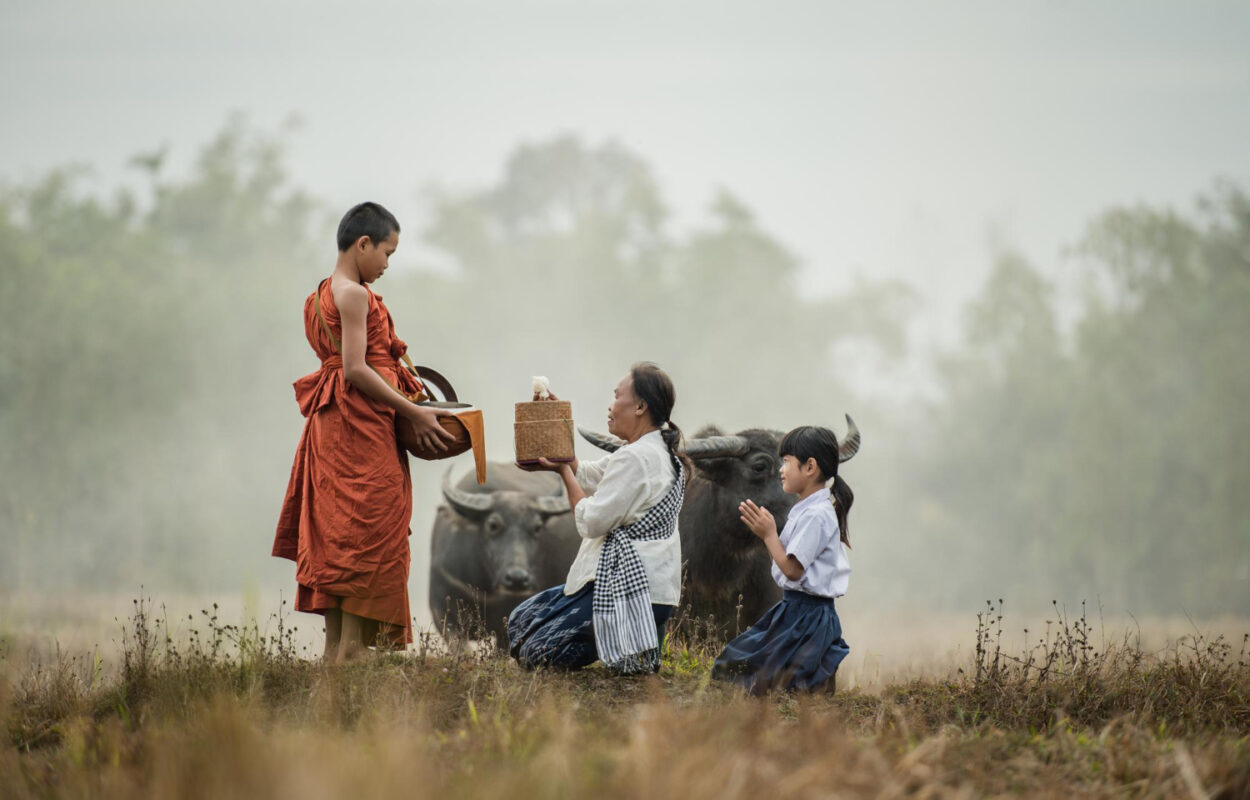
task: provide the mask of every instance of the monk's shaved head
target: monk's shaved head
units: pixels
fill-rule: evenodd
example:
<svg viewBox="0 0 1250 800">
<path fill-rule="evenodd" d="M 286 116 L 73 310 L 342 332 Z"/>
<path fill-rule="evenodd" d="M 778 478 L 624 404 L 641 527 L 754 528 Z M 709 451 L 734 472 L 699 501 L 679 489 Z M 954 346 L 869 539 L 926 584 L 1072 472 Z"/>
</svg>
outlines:
<svg viewBox="0 0 1250 800">
<path fill-rule="evenodd" d="M 400 226 L 393 214 L 379 204 L 371 202 L 364 202 L 353 207 L 344 216 L 340 222 L 337 233 L 337 243 L 339 252 L 346 252 L 363 236 L 368 237 L 374 246 L 388 239 L 392 233 L 400 233 Z"/>
</svg>

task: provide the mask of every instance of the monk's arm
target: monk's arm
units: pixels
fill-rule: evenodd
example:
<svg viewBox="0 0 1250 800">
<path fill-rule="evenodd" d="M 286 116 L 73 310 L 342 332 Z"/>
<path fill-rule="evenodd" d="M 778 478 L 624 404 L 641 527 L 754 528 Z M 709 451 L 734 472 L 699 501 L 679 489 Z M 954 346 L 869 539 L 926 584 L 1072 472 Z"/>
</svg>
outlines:
<svg viewBox="0 0 1250 800">
<path fill-rule="evenodd" d="M 437 437 L 430 443 L 444 450 L 448 449 L 439 439 L 453 441 L 454 437 L 437 423 L 437 417 L 451 412 L 418 406 L 402 395 L 366 363 L 368 298 L 367 289 L 358 285 L 348 285 L 334 292 L 335 305 L 339 308 L 342 331 L 342 350 L 344 377 L 364 394 L 389 406 L 398 413 L 412 420 L 421 435 L 428 434 Z"/>
</svg>

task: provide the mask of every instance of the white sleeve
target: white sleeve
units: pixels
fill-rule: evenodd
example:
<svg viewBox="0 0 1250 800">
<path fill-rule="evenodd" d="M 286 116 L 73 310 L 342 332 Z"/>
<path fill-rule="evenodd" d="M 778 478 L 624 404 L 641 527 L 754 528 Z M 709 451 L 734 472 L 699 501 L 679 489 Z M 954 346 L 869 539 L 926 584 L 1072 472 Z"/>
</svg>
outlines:
<svg viewBox="0 0 1250 800">
<path fill-rule="evenodd" d="M 585 538 L 599 538 L 621 525 L 645 500 L 648 490 L 645 466 L 638 454 L 630 450 L 622 450 L 606 458 L 596 492 L 579 502 L 574 512 L 574 519 L 579 535 Z"/>
<path fill-rule="evenodd" d="M 584 490 L 588 492 L 593 492 L 601 481 L 611 455 L 609 454 L 597 460 L 588 462 L 579 459 L 579 465 L 575 477 Z"/>
<path fill-rule="evenodd" d="M 805 570 L 813 563 L 818 555 L 829 543 L 831 538 L 822 514 L 806 513 L 795 521 L 795 528 L 785 547 L 787 554 L 794 557 Z"/>
</svg>

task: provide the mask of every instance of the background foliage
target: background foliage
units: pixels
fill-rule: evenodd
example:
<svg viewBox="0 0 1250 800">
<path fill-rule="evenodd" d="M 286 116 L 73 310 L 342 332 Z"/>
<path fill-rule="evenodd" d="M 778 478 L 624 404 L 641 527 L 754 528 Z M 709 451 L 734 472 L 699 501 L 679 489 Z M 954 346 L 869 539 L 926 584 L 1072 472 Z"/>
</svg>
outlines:
<svg viewBox="0 0 1250 800">
<path fill-rule="evenodd" d="M 932 387 L 883 399 L 857 385 L 843 359 L 886 369 L 909 352 L 907 313 L 922 299 L 906 286 L 859 281 L 833 297 L 805 291 L 796 257 L 755 220 L 747 202 L 721 190 L 701 223 L 678 231 L 647 161 L 624 147 L 563 137 L 517 147 L 492 185 L 461 192 L 431 192 L 425 224 L 406 223 L 401 246 L 420 246 L 430 268 L 389 274 L 379 285 L 418 361 L 445 368 L 466 397 L 488 410 L 490 453 L 509 459 L 511 403 L 524 397 L 530 374 L 548 373 L 583 425 L 598 427 L 613 384 L 633 360 L 654 359 L 671 372 L 680 391 L 675 420 L 690 433 L 708 423 L 734 428 L 822 423 L 842 431 L 841 413 L 850 411 L 866 434 L 864 452 L 847 472 L 855 489 L 857 603 L 946 608 L 1001 596 L 1032 606 L 1087 597 L 1133 612 L 1229 613 L 1250 607 L 1250 457 L 1246 450 L 1250 377 L 1250 199 L 1239 186 L 1217 184 L 1187 213 L 1147 207 L 1109 209 L 1076 238 L 1087 290 L 1073 320 L 1060 320 L 1051 272 L 1016 252 L 1000 251 L 979 295 L 967 306 L 962 344 L 940 355 Z M 61 170 L 0 195 L 0 335 L 0 528 L 6 544 L 0 583 L 19 592 L 73 586 L 235 588 L 243 581 L 283 584 L 290 571 L 267 560 L 273 525 L 301 423 L 287 384 L 316 366 L 300 327 L 301 301 L 333 264 L 332 232 L 340 212 L 301 192 L 283 171 L 282 139 L 232 123 L 205 146 L 191 175 L 166 176 L 157 157 L 138 161 L 151 186 L 107 198 L 87 190 L 75 170 Z M 414 520 L 414 583 L 421 583 L 428 526 L 443 468 L 414 464 L 418 507 Z"/>
</svg>

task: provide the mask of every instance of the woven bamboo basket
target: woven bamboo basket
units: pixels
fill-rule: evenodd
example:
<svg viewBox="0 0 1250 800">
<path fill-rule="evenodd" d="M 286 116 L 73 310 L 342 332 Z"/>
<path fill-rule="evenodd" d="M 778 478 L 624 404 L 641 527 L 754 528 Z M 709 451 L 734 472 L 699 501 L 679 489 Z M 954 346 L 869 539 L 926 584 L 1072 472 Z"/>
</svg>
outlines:
<svg viewBox="0 0 1250 800">
<path fill-rule="evenodd" d="M 544 458 L 554 462 L 571 462 L 574 458 L 574 426 L 570 403 L 566 401 L 536 401 L 515 403 L 515 445 L 517 462 L 523 464 L 533 464 Z"/>
</svg>

